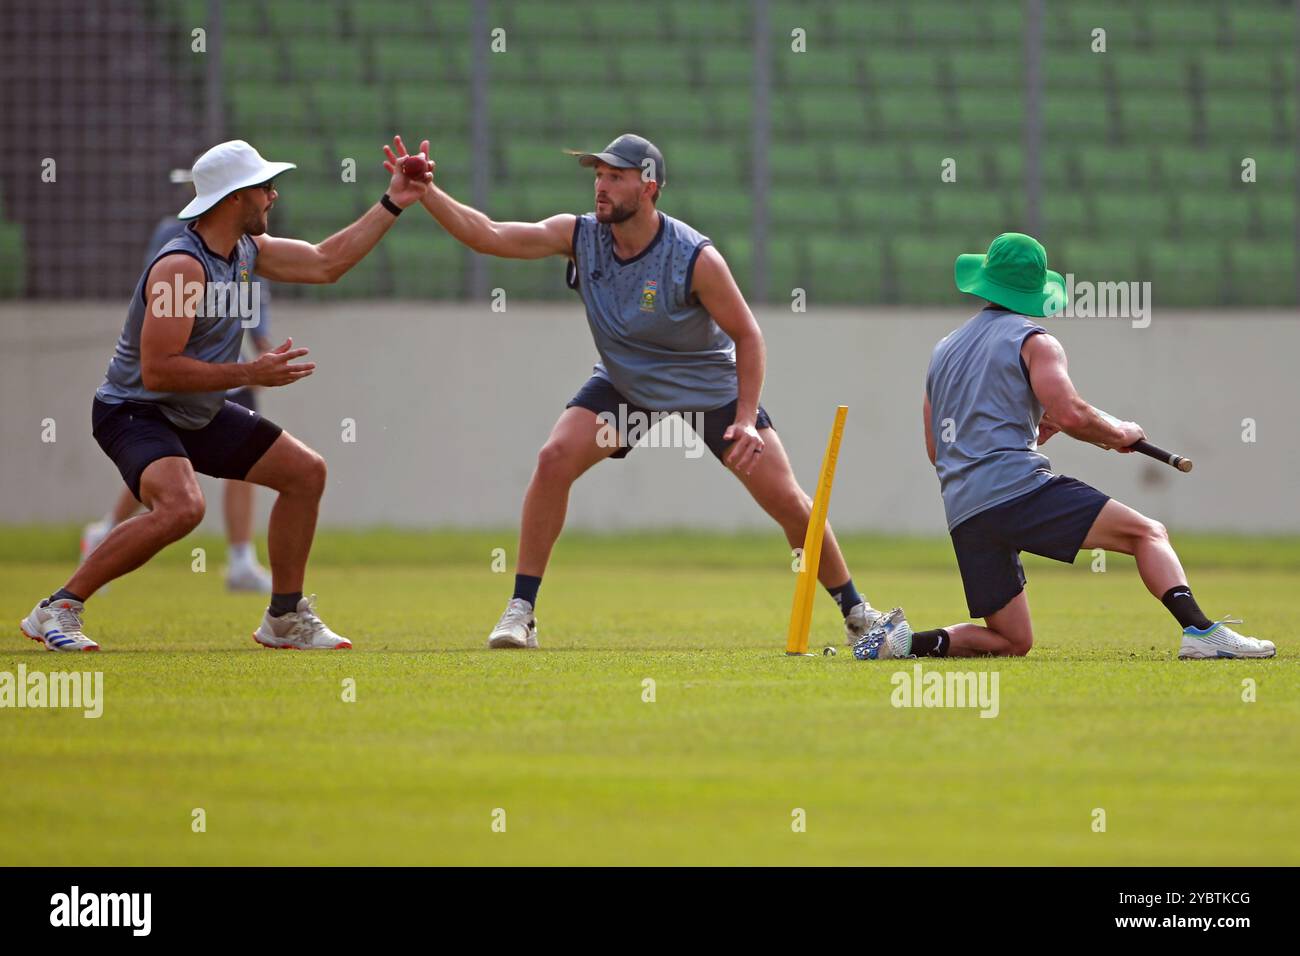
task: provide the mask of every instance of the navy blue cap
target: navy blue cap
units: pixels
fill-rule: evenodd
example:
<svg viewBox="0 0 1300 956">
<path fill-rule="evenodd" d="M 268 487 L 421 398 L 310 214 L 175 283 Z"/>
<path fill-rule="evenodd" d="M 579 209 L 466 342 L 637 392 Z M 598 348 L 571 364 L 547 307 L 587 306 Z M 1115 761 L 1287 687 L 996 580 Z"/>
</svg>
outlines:
<svg viewBox="0 0 1300 956">
<path fill-rule="evenodd" d="M 662 187 L 666 182 L 666 169 L 662 153 L 653 143 L 641 136 L 630 133 L 625 133 L 616 138 L 602 152 L 579 154 L 579 162 L 581 166 L 592 167 L 599 161 L 615 168 L 647 168 L 646 160 L 651 161 L 653 165 L 648 167 L 656 182 Z"/>
</svg>

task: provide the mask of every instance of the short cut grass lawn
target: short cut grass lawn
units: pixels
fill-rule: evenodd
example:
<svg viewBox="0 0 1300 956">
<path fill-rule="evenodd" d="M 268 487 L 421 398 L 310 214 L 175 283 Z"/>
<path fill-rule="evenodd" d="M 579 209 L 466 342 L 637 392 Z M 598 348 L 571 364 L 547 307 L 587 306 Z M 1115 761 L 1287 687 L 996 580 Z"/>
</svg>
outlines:
<svg viewBox="0 0 1300 956">
<path fill-rule="evenodd" d="M 0 531 L 0 592 L 11 632 L 0 644 L 0 672 L 94 668 L 105 674 L 104 714 L 97 721 L 68 710 L 0 710 L 0 864 L 1300 864 L 1300 671 L 1288 621 L 1300 578 L 1300 539 L 1176 538 L 1203 608 L 1246 618 L 1245 632 L 1276 640 L 1274 661 L 1177 662 L 1177 625 L 1140 584 L 1131 561 L 1111 556 L 1106 572 L 1027 561 L 1038 644 L 1027 659 L 925 662 L 924 668 L 997 672 L 1001 699 L 996 719 L 969 710 L 892 707 L 893 676 L 912 664 L 856 662 L 850 654 L 791 660 L 782 654 L 794 578 L 778 534 L 569 536 L 562 539 L 539 599 L 541 653 L 487 652 L 483 641 L 509 594 L 511 574 L 493 571 L 493 548 L 514 554 L 514 533 L 323 533 L 308 580 L 324 619 L 355 642 L 354 651 L 310 654 L 261 650 L 250 641 L 264 602 L 223 592 L 219 540 L 190 538 L 91 601 L 86 628 L 105 648 L 99 655 L 56 656 L 19 637 L 16 622 L 68 575 L 76 529 L 11 528 Z M 965 619 L 963 597 L 947 542 L 845 537 L 858 586 L 880 608 L 902 604 L 918 629 Z M 818 595 L 813 646 L 840 642 L 841 626 L 829 597 Z M 208 572 L 191 571 L 191 547 L 207 548 Z M 195 810 L 202 809 L 207 830 L 193 831 Z"/>
</svg>

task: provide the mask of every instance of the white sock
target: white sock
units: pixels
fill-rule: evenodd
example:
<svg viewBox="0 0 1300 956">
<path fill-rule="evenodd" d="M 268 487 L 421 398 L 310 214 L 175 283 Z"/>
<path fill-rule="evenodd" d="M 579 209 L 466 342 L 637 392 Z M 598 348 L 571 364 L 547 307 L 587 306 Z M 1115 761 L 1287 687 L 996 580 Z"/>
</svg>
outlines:
<svg viewBox="0 0 1300 956">
<path fill-rule="evenodd" d="M 229 545 L 229 560 L 232 565 L 240 565 L 251 566 L 257 563 L 256 551 L 252 541 Z"/>
</svg>

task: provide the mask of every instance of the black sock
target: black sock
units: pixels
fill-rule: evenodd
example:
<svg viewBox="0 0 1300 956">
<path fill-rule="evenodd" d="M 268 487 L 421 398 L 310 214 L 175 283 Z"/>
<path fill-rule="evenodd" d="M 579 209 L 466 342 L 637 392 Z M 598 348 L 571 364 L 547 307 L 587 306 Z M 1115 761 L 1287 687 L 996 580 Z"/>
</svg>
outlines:
<svg viewBox="0 0 1300 956">
<path fill-rule="evenodd" d="M 1167 591 L 1161 599 L 1163 603 L 1183 628 L 1192 627 L 1203 630 L 1210 627 L 1212 623 L 1200 609 L 1188 586 L 1184 584 L 1175 586 Z"/>
<path fill-rule="evenodd" d="M 49 597 L 46 601 L 42 602 L 42 606 L 46 606 L 54 602 L 61 600 L 68 600 L 80 603 L 84 603 L 84 599 L 73 593 L 65 588 L 60 588 Z"/>
<path fill-rule="evenodd" d="M 843 584 L 837 587 L 826 587 L 828 592 L 835 600 L 840 609 L 843 616 L 847 617 L 852 608 L 863 602 L 851 578 Z"/>
<path fill-rule="evenodd" d="M 285 614 L 295 612 L 302 597 L 302 591 L 282 594 L 273 592 L 268 611 L 271 617 L 279 617 Z"/>
<path fill-rule="evenodd" d="M 950 644 L 950 636 L 945 629 L 940 628 L 924 631 L 914 632 L 912 638 L 912 653 L 918 657 L 947 657 Z"/>
<path fill-rule="evenodd" d="M 541 577 L 521 574 L 516 574 L 513 599 L 523 599 L 536 609 L 537 597 L 541 582 Z"/>
</svg>

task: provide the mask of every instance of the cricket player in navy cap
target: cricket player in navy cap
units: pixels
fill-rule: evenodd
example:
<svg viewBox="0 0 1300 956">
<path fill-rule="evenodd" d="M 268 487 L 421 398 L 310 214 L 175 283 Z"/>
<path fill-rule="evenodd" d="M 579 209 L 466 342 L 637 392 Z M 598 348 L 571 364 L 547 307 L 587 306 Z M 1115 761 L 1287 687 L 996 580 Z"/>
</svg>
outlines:
<svg viewBox="0 0 1300 956">
<path fill-rule="evenodd" d="M 625 458 L 635 441 L 610 440 L 610 423 L 636 416 L 684 415 L 714 455 L 732 471 L 756 501 L 781 526 L 791 547 L 801 547 L 811 512 L 811 500 L 797 482 L 784 449 L 760 400 L 766 361 L 764 338 L 724 259 L 706 235 L 656 208 L 668 181 L 663 153 L 645 137 L 625 132 L 598 152 L 575 154 L 594 175 L 594 210 L 583 214 L 561 213 L 538 222 L 499 222 L 445 194 L 435 183 L 422 197 L 423 205 L 450 235 L 478 253 L 514 259 L 567 258 L 569 284 L 581 297 L 600 361 L 571 398 L 542 447 L 525 494 L 514 592 L 487 643 L 494 648 L 537 647 L 536 605 L 541 579 L 564 522 L 571 485 L 598 461 Z M 880 616 L 857 592 L 833 532 L 826 529 L 818 575 L 844 615 L 847 641 L 857 641 Z"/>
</svg>

